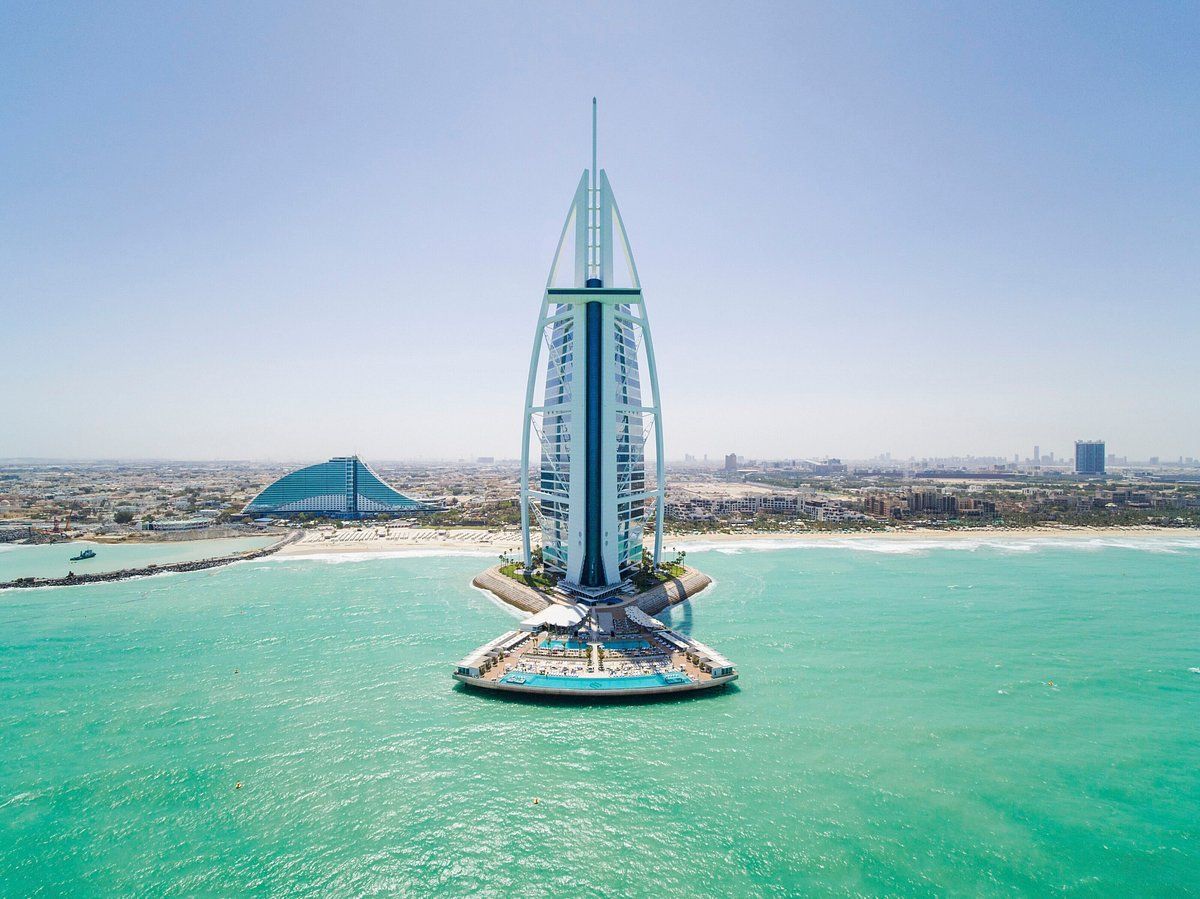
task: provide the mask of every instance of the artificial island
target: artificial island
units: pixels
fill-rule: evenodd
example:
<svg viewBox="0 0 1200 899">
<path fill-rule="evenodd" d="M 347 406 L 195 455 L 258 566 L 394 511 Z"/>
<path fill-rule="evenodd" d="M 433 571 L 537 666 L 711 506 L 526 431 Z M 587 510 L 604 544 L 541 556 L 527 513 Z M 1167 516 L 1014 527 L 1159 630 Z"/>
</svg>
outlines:
<svg viewBox="0 0 1200 899">
<path fill-rule="evenodd" d="M 683 601 L 710 583 L 708 578 L 677 561 L 662 561 L 665 479 L 659 386 L 647 311 L 629 242 L 607 175 L 596 164 L 596 107 L 593 99 L 592 164 L 580 177 L 553 259 L 537 322 L 524 404 L 520 492 L 522 558 L 483 572 L 474 583 L 530 615 L 515 628 L 475 650 L 455 666 L 454 678 L 473 687 L 535 695 L 622 697 L 719 688 L 738 678 L 735 666 L 718 652 L 652 617 L 671 603 Z M 536 483 L 530 484 L 531 444 L 535 436 L 541 451 Z M 647 481 L 647 448 L 653 445 L 654 481 Z M 644 548 L 644 531 L 653 520 L 653 552 Z M 648 381 L 649 402 L 643 401 L 642 372 Z M 536 526 L 540 539 L 535 550 L 532 532 Z"/>
</svg>

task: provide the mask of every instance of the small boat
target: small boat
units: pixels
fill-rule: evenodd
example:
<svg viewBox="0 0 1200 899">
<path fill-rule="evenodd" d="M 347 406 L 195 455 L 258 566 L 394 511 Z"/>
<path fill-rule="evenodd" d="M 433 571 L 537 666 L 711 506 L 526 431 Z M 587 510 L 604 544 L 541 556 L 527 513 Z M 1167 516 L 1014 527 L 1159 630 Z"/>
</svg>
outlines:
<svg viewBox="0 0 1200 899">
<path fill-rule="evenodd" d="M 70 561 L 79 561 L 93 558 L 96 556 L 96 552 L 91 549 L 85 549 L 78 556 L 71 557 Z"/>
</svg>

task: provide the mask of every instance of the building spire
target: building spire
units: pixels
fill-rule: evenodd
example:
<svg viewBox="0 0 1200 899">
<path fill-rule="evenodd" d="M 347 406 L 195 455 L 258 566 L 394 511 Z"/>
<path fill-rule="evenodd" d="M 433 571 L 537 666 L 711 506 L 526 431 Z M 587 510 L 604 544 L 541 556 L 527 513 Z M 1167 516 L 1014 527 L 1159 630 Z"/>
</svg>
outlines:
<svg viewBox="0 0 1200 899">
<path fill-rule="evenodd" d="M 597 99 L 593 96 L 592 123 L 592 161 L 590 173 L 590 187 L 587 200 L 587 245 L 585 287 L 602 287 L 601 261 L 600 192 L 599 174 L 597 159 Z"/>
</svg>

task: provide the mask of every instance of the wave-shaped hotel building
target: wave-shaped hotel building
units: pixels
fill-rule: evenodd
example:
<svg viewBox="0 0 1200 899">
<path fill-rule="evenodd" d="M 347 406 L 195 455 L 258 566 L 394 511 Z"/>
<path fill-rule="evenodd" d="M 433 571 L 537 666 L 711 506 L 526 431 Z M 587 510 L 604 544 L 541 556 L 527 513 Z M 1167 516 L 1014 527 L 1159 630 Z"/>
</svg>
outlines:
<svg viewBox="0 0 1200 899">
<path fill-rule="evenodd" d="M 373 516 L 382 513 L 405 514 L 435 511 L 435 506 L 407 497 L 383 481 L 369 466 L 356 456 L 344 456 L 303 468 L 283 476 L 266 487 L 248 503 L 242 514 L 288 516 L 303 514 L 354 519 Z"/>
<path fill-rule="evenodd" d="M 607 174 L 596 165 L 595 104 L 593 100 L 592 166 L 579 179 L 550 269 L 535 332 L 524 406 L 520 499 L 523 540 L 523 563 L 487 573 L 489 589 L 511 602 L 515 591 L 527 591 L 517 602 L 525 609 L 541 609 L 520 627 L 477 650 L 457 665 L 454 677 L 474 686 L 528 693 L 623 695 L 694 690 L 724 685 L 738 677 L 731 663 L 713 650 L 673 631 L 650 615 L 665 606 L 666 582 L 697 583 L 696 574 L 662 567 L 661 552 L 665 482 L 659 387 L 647 310 L 629 241 Z M 652 554 L 644 560 L 644 535 L 652 519 L 655 538 Z M 648 479 L 647 449 L 653 449 L 653 480 Z M 535 477 L 531 445 L 538 448 Z M 688 590 L 679 588 L 673 598 L 686 598 Z M 533 548 L 535 533 L 540 540 L 540 553 Z"/>
</svg>

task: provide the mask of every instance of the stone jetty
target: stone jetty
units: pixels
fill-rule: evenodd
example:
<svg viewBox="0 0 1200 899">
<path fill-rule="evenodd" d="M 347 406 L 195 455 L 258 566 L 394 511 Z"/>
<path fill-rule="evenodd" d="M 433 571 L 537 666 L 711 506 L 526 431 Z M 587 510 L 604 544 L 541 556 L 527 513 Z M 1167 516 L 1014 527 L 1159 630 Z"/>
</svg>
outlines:
<svg viewBox="0 0 1200 899">
<path fill-rule="evenodd" d="M 72 575 L 55 578 L 44 578 L 28 577 L 0 583 L 0 589 L 25 588 L 81 585 L 117 581 L 172 572 L 189 572 L 210 569 L 238 561 L 250 560 L 267 556 L 299 538 L 301 532 L 295 531 L 268 547 L 222 557 L 162 565 L 150 565 L 140 568 L 90 574 Z"/>
</svg>

